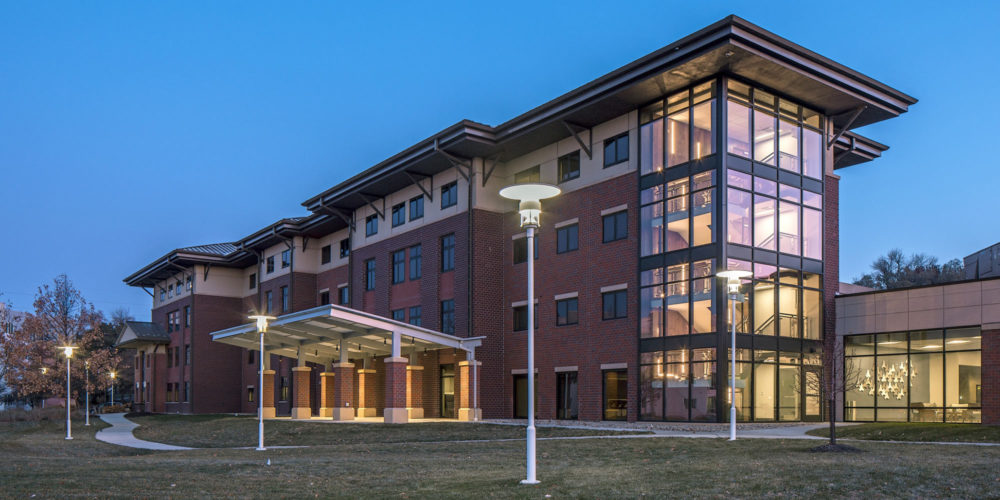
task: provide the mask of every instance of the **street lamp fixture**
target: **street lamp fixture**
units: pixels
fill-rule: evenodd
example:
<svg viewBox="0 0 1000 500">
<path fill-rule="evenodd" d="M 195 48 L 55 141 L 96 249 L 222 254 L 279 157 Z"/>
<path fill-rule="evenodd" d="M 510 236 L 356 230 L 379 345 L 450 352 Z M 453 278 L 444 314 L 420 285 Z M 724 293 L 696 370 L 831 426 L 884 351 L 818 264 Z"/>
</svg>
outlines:
<svg viewBox="0 0 1000 500">
<path fill-rule="evenodd" d="M 540 226 L 541 200 L 555 197 L 561 193 L 560 188 L 549 184 L 529 183 L 509 186 L 500 190 L 500 196 L 519 201 L 520 226 L 526 229 L 527 245 L 527 324 L 528 330 L 527 339 L 528 389 L 527 400 L 528 422 L 526 434 L 526 479 L 521 481 L 521 484 L 539 484 L 536 475 L 536 432 L 534 420 L 534 365 L 534 244 L 535 230 Z"/>
<path fill-rule="evenodd" d="M 269 321 L 276 319 L 276 317 L 265 315 L 253 315 L 248 318 L 256 321 L 256 327 L 259 334 L 259 373 L 258 396 L 258 418 L 259 422 L 258 431 L 258 444 L 257 451 L 265 451 L 264 442 L 263 405 L 264 349 L 264 334 L 266 333 Z"/>
<path fill-rule="evenodd" d="M 72 440 L 71 431 L 71 412 L 70 408 L 71 404 L 71 361 L 73 351 L 77 347 L 68 345 L 61 347 L 66 358 L 66 409 L 66 440 Z"/>
<path fill-rule="evenodd" d="M 110 381 L 111 379 L 110 388 L 110 404 L 114 406 L 114 389 L 115 385 L 116 373 L 115 371 L 110 371 Z"/>
<path fill-rule="evenodd" d="M 89 360 L 85 360 L 85 426 L 90 426 L 89 421 Z"/>
<path fill-rule="evenodd" d="M 733 269 L 717 272 L 717 276 L 727 280 L 727 293 L 731 303 L 731 344 L 730 355 L 731 359 L 730 376 L 730 397 L 731 401 L 730 416 L 730 441 L 735 441 L 736 437 L 736 411 L 735 404 L 736 398 L 735 393 L 736 361 L 736 302 L 743 300 L 740 292 L 741 280 L 748 278 L 753 275 L 749 271 Z"/>
</svg>

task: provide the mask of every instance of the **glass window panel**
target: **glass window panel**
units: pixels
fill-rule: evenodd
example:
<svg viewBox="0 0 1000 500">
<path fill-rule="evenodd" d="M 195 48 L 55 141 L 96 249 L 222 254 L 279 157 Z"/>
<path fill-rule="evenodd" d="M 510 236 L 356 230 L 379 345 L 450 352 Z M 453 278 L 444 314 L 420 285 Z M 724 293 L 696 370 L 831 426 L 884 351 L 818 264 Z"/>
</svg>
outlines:
<svg viewBox="0 0 1000 500">
<path fill-rule="evenodd" d="M 769 109 L 775 109 L 776 100 L 775 96 L 767 92 L 755 88 L 753 92 L 754 102 L 756 105 L 765 107 Z"/>
<path fill-rule="evenodd" d="M 699 349 L 691 349 L 691 359 L 693 362 L 704 361 L 710 361 L 715 360 L 716 352 L 716 348 L 703 348 Z"/>
<path fill-rule="evenodd" d="M 777 182 L 759 177 L 754 177 L 754 190 L 755 192 L 773 197 L 777 197 Z"/>
<path fill-rule="evenodd" d="M 690 331 L 690 317 L 688 297 L 688 280 L 667 284 L 667 288 L 666 333 L 669 336 L 680 335 L 687 335 Z"/>
<path fill-rule="evenodd" d="M 758 195 L 754 195 L 754 225 L 753 230 L 755 247 L 771 250 L 776 250 L 777 243 L 776 239 L 777 213 L 777 203 L 774 199 Z"/>
<path fill-rule="evenodd" d="M 755 263 L 753 271 L 755 280 L 762 280 L 773 281 L 776 279 L 777 271 L 777 267 L 771 265 L 759 263 Z"/>
<path fill-rule="evenodd" d="M 822 195 L 808 191 L 803 191 L 803 203 L 808 206 L 820 209 L 822 208 Z"/>
<path fill-rule="evenodd" d="M 775 285 L 769 283 L 759 282 L 754 285 L 753 301 L 754 317 L 754 333 L 761 335 L 774 335 L 776 330 L 776 321 L 774 308 L 775 294 Z"/>
<path fill-rule="evenodd" d="M 800 272 L 796 270 L 792 269 L 784 268 L 780 268 L 779 273 L 779 282 L 783 284 L 798 285 Z"/>
<path fill-rule="evenodd" d="M 822 214 L 820 211 L 807 208 L 803 208 L 803 256 L 805 257 L 819 260 L 822 259 L 822 248 L 823 244 L 822 233 Z"/>
<path fill-rule="evenodd" d="M 737 81 L 731 79 L 727 81 L 728 94 L 733 97 L 749 103 L 750 97 L 750 87 Z"/>
<path fill-rule="evenodd" d="M 862 357 L 849 357 L 844 360 L 844 373 L 856 375 L 848 378 L 854 383 L 846 387 L 844 404 L 846 417 L 849 421 L 858 419 L 852 416 L 852 409 L 856 407 L 874 407 L 876 384 L 874 364 L 875 360 L 874 356 L 864 356 Z"/>
<path fill-rule="evenodd" d="M 663 351 L 657 351 L 653 352 L 645 352 L 640 354 L 640 363 L 645 365 L 646 364 L 662 364 L 664 359 L 664 355 Z"/>
<path fill-rule="evenodd" d="M 798 121 L 799 115 L 799 106 L 793 103 L 783 99 L 779 99 L 779 114 L 783 116 L 788 118 L 793 121 Z"/>
<path fill-rule="evenodd" d="M 877 347 L 877 352 L 879 355 L 900 353 L 906 353 L 908 349 L 907 347 L 908 335 L 905 333 L 894 333 L 892 334 L 880 334 L 875 336 L 875 340 Z"/>
<path fill-rule="evenodd" d="M 739 103 L 729 100 L 727 103 L 727 151 L 731 154 L 737 155 L 746 158 L 750 159 L 750 108 Z"/>
<path fill-rule="evenodd" d="M 666 410 L 665 415 L 667 420 L 688 420 L 688 412 L 687 408 L 688 396 L 688 381 L 687 362 L 683 363 L 675 363 L 665 365 L 665 388 Z"/>
<path fill-rule="evenodd" d="M 710 276 L 714 274 L 713 266 L 714 264 L 714 259 L 709 259 L 705 260 L 697 261 L 692 264 L 692 278 L 700 278 Z"/>
<path fill-rule="evenodd" d="M 658 101 L 645 107 L 640 110 L 640 123 L 644 124 L 663 117 L 664 113 L 663 110 L 664 101 Z"/>
<path fill-rule="evenodd" d="M 749 421 L 751 414 L 751 383 L 752 363 L 744 362 L 736 362 L 735 385 L 735 392 L 737 416 L 737 421 Z M 725 400 L 725 406 L 729 407 L 732 403 L 728 376 L 724 384 L 726 388 Z"/>
<path fill-rule="evenodd" d="M 692 109 L 693 116 L 692 121 L 693 126 L 692 133 L 692 158 L 697 159 L 714 153 L 715 137 L 713 125 L 715 121 L 715 105 L 716 101 L 714 99 L 695 105 Z"/>
<path fill-rule="evenodd" d="M 663 199 L 664 189 L 662 185 L 658 185 L 641 191 L 640 194 L 640 201 L 643 205 L 659 201 Z"/>
<path fill-rule="evenodd" d="M 847 421 L 869 422 L 874 420 L 874 408 L 849 408 L 848 418 L 844 419 Z"/>
<path fill-rule="evenodd" d="M 801 203 L 801 189 L 783 184 L 779 184 L 780 199 L 787 201 L 791 201 L 797 203 Z"/>
<path fill-rule="evenodd" d="M 752 271 L 752 265 L 749 261 L 745 261 L 731 258 L 727 260 L 727 269 L 734 270 Z"/>
<path fill-rule="evenodd" d="M 663 335 L 663 312 L 664 288 L 661 286 L 645 287 L 640 290 L 640 332 L 642 338 L 648 338 L 659 337 Z"/>
<path fill-rule="evenodd" d="M 716 391 L 715 387 L 716 369 L 716 362 L 695 362 L 691 364 L 691 397 L 689 405 L 691 414 L 690 418 L 694 421 L 716 421 Z M 700 358 L 694 353 L 691 359 L 696 360 Z"/>
<path fill-rule="evenodd" d="M 628 388 L 627 373 L 624 369 L 619 371 L 605 371 L 603 391 L 604 397 L 604 418 L 607 420 L 627 420 Z"/>
<path fill-rule="evenodd" d="M 709 81 L 695 86 L 692 90 L 693 98 L 693 102 L 698 103 L 714 96 L 714 81 Z"/>
<path fill-rule="evenodd" d="M 727 242 L 732 243 L 746 245 L 751 245 L 751 220 L 750 216 L 751 208 L 751 197 L 750 193 L 730 188 L 729 187 L 728 192 L 727 227 Z"/>
<path fill-rule="evenodd" d="M 803 121 L 806 125 L 820 130 L 820 116 L 817 112 L 804 107 L 802 109 Z"/>
<path fill-rule="evenodd" d="M 690 137 L 689 114 L 689 110 L 685 109 L 667 116 L 667 145 L 667 168 L 684 163 L 689 160 L 689 141 Z"/>
<path fill-rule="evenodd" d="M 819 274 L 807 272 L 803 272 L 803 286 L 807 287 L 816 288 L 821 288 L 821 277 Z"/>
<path fill-rule="evenodd" d="M 911 419 L 917 421 L 943 421 L 941 411 L 930 410 L 926 408 L 944 407 L 944 373 L 943 354 L 939 353 L 919 354 L 914 353 L 910 357 L 910 372 L 909 376 Z"/>
<path fill-rule="evenodd" d="M 750 190 L 752 182 L 749 174 L 733 170 L 727 170 L 727 181 L 728 185 L 748 190 Z"/>
<path fill-rule="evenodd" d="M 844 337 L 844 348 L 846 356 L 871 355 L 875 354 L 875 349 L 874 336 L 870 335 L 854 335 Z"/>
<path fill-rule="evenodd" d="M 761 363 L 761 362 L 768 363 L 777 363 L 777 352 L 773 350 L 758 349 L 753 351 L 753 358 L 754 362 Z"/>
<path fill-rule="evenodd" d="M 940 330 L 932 330 L 928 331 L 917 331 L 909 333 L 910 347 L 910 352 L 915 353 L 926 353 L 935 351 L 940 352 L 943 346 L 943 332 Z"/>
<path fill-rule="evenodd" d="M 687 108 L 689 104 L 689 94 L 686 90 L 670 96 L 667 100 L 667 114 L 673 114 L 676 112 Z"/>
<path fill-rule="evenodd" d="M 800 337 L 799 324 L 799 313 L 800 305 L 799 288 L 785 285 L 779 287 L 779 332 L 782 337 Z"/>
<path fill-rule="evenodd" d="M 945 389 L 945 403 L 950 409 L 976 407 L 981 407 L 982 378 L 981 369 L 981 351 L 969 351 L 967 352 L 951 352 L 945 353 L 945 369 L 944 380 L 946 384 Z M 952 417 L 965 416 L 957 414 L 945 416 L 947 421 L 962 420 Z"/>
<path fill-rule="evenodd" d="M 779 204 L 780 213 L 778 222 L 779 240 L 779 250 L 784 253 L 796 255 L 800 255 L 799 227 L 800 206 L 784 201 Z"/>
<path fill-rule="evenodd" d="M 667 269 L 667 282 L 674 282 L 686 280 L 689 278 L 688 264 L 678 264 L 680 265 L 669 266 Z"/>
<path fill-rule="evenodd" d="M 905 422 L 907 418 L 907 413 L 906 409 L 889 409 L 880 407 L 877 412 L 877 419 L 881 422 Z"/>
<path fill-rule="evenodd" d="M 779 167 L 786 170 L 798 173 L 800 170 L 799 145 L 799 134 L 800 128 L 797 124 L 784 120 L 779 120 Z"/>
<path fill-rule="evenodd" d="M 713 278 L 703 278 L 692 281 L 692 333 L 694 334 L 714 332 L 716 319 L 715 313 L 713 287 Z"/>
<path fill-rule="evenodd" d="M 654 268 L 654 269 L 643 271 L 640 276 L 640 285 L 645 286 L 664 283 L 664 273 L 663 268 Z"/>
<path fill-rule="evenodd" d="M 693 192 L 704 188 L 714 186 L 714 178 L 715 170 L 712 171 L 702 172 L 691 177 L 691 188 Z"/>
<path fill-rule="evenodd" d="M 686 195 L 689 191 L 689 178 L 684 178 L 667 182 L 666 193 L 667 198 L 672 198 Z"/>
<path fill-rule="evenodd" d="M 800 420 L 800 384 L 799 380 L 800 372 L 800 367 L 796 365 L 784 365 L 779 367 L 778 394 L 779 394 L 778 403 L 779 420 L 790 421 Z"/>
<path fill-rule="evenodd" d="M 978 328 L 965 328 L 963 329 L 950 329 L 946 331 L 947 337 L 945 344 L 945 349 L 949 351 L 960 350 L 981 349 L 981 330 Z"/>
<path fill-rule="evenodd" d="M 750 327 L 749 323 L 750 315 L 750 301 L 745 300 L 741 301 L 737 301 L 735 305 L 736 333 L 750 333 Z M 731 332 L 733 325 L 732 321 L 733 307 L 733 301 L 727 296 L 727 307 L 726 311 L 727 319 L 727 332 Z M 741 279 L 741 293 L 746 297 L 749 292 L 748 281 Z"/>
<path fill-rule="evenodd" d="M 779 363 L 784 364 L 793 364 L 797 365 L 801 363 L 802 359 L 802 354 L 798 352 L 792 351 L 779 351 Z"/>
<path fill-rule="evenodd" d="M 664 236 L 663 203 L 659 202 L 652 205 L 645 206 L 641 208 L 640 225 L 641 223 L 640 238 L 641 254 L 644 256 L 662 253 Z"/>
<path fill-rule="evenodd" d="M 875 396 L 877 406 L 881 408 L 890 407 L 905 407 L 907 403 L 907 395 L 909 387 L 909 381 L 910 369 L 906 355 L 893 355 L 885 356 L 879 355 L 876 360 L 876 373 Z M 877 418 L 882 421 L 881 411 Z"/>
<path fill-rule="evenodd" d="M 640 370 L 640 418 L 644 420 L 663 420 L 663 408 L 664 368 L 661 361 L 660 365 L 642 366 Z"/>
<path fill-rule="evenodd" d="M 713 197 L 714 189 L 708 189 L 696 192 L 692 196 L 692 213 L 691 217 L 692 231 L 692 246 L 704 245 L 714 243 L 714 227 L 713 220 L 714 210 Z"/>
<path fill-rule="evenodd" d="M 822 305 L 820 292 L 812 290 L 803 289 L 803 338 L 817 340 L 822 339 L 822 331 L 823 329 L 821 309 Z"/>
<path fill-rule="evenodd" d="M 775 165 L 776 141 L 776 118 L 772 115 L 758 110 L 754 110 L 754 143 L 753 160 L 770 165 Z"/>
<path fill-rule="evenodd" d="M 673 251 L 683 249 L 689 247 L 689 240 L 688 197 L 685 196 L 667 199 L 667 226 L 666 241 L 667 251 Z"/>
<path fill-rule="evenodd" d="M 656 121 L 642 125 L 640 132 L 640 160 L 641 174 L 645 174 L 663 171 L 663 120 L 657 120 Z"/>
<path fill-rule="evenodd" d="M 771 421 L 775 420 L 775 406 L 776 402 L 775 393 L 776 371 L 779 366 L 775 364 L 757 363 L 754 367 L 754 421 Z"/>
<path fill-rule="evenodd" d="M 820 133 L 806 128 L 802 130 L 803 146 L 803 173 L 810 177 L 822 179 L 822 157 L 823 153 L 822 144 L 822 139 Z"/>
</svg>

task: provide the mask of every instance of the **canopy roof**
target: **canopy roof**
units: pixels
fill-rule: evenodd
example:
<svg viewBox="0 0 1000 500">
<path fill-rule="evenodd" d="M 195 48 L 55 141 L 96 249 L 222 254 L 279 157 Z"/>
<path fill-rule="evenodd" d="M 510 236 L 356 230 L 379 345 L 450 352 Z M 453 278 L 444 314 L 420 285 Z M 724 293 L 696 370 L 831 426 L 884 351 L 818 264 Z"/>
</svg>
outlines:
<svg viewBox="0 0 1000 500">
<path fill-rule="evenodd" d="M 170 335 L 165 331 L 161 325 L 152 322 L 126 321 L 115 343 L 116 347 L 123 348 L 134 348 L 140 345 L 151 344 L 169 344 L 170 340 Z"/>
<path fill-rule="evenodd" d="M 401 337 L 401 349 L 432 349 L 451 348 L 470 351 L 481 344 L 484 337 L 462 338 L 357 310 L 335 305 L 326 305 L 283 315 L 270 322 L 265 337 L 265 351 L 295 359 L 300 353 L 309 361 L 325 363 L 340 356 L 340 344 L 343 339 L 349 352 L 348 359 L 371 355 L 377 356 L 391 355 L 393 333 L 398 332 Z M 252 350 L 259 350 L 259 336 L 255 324 L 250 323 L 211 333 L 211 340 Z"/>
</svg>

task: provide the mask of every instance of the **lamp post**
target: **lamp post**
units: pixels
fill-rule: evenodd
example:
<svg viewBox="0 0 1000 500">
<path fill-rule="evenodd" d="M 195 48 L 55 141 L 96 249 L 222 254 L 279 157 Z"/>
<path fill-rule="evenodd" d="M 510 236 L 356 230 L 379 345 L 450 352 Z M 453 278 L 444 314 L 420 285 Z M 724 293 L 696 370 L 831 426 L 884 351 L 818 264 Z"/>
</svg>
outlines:
<svg viewBox="0 0 1000 500">
<path fill-rule="evenodd" d="M 741 282 L 740 280 L 751 276 L 752 272 L 741 270 L 730 269 L 717 273 L 717 276 L 727 280 L 727 288 L 728 296 L 731 302 L 731 343 L 730 356 L 731 360 L 730 375 L 730 397 L 731 401 L 730 416 L 730 441 L 734 441 L 736 437 L 735 379 L 736 375 L 736 302 L 742 299 L 739 289 Z"/>
<path fill-rule="evenodd" d="M 257 451 L 265 451 L 264 443 L 263 410 L 264 349 L 264 335 L 267 331 L 268 321 L 276 319 L 275 317 L 264 315 L 253 315 L 248 318 L 256 320 L 256 325 L 259 335 L 259 364 L 258 405 L 258 418 L 259 422 L 258 431 L 258 444 Z"/>
<path fill-rule="evenodd" d="M 89 426 L 89 364 L 89 360 L 85 360 L 85 426 Z"/>
<path fill-rule="evenodd" d="M 71 412 L 70 408 L 71 388 L 71 364 L 70 362 L 73 352 L 76 347 L 70 346 L 62 346 L 63 353 L 66 357 L 66 368 L 67 372 L 66 385 L 66 440 L 72 440 L 71 431 Z"/>
<path fill-rule="evenodd" d="M 534 420 L 534 393 L 535 389 L 534 370 L 534 234 L 539 225 L 539 218 L 541 211 L 541 200 L 557 196 L 561 191 L 558 187 L 546 184 L 530 183 L 508 186 L 499 192 L 501 197 L 519 201 L 520 226 L 526 229 L 527 257 L 527 324 L 528 331 L 527 338 L 528 390 L 527 399 L 528 423 L 526 433 L 526 479 L 521 481 L 521 484 L 539 484 L 536 475 L 536 432 Z"/>
<path fill-rule="evenodd" d="M 114 403 L 114 389 L 116 376 L 116 372 L 111 370 L 110 375 L 110 403 L 113 407 Z"/>
</svg>

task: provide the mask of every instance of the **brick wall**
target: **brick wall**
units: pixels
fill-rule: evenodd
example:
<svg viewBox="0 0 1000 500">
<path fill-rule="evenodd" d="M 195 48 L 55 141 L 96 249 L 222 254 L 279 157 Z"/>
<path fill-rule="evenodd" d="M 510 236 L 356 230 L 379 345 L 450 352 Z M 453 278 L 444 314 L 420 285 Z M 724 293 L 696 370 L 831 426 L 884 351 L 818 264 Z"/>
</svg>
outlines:
<svg viewBox="0 0 1000 500">
<path fill-rule="evenodd" d="M 511 240 L 504 230 L 505 220 L 518 218 L 513 213 L 501 214 L 480 210 L 473 210 L 473 265 L 474 273 L 472 283 L 475 299 L 472 306 L 472 336 L 485 336 L 483 343 L 475 352 L 476 359 L 482 362 L 479 374 L 480 382 L 479 407 L 483 409 L 483 418 L 502 418 L 511 416 L 505 411 L 506 394 L 505 390 L 504 333 L 505 320 L 509 313 L 509 299 L 505 307 L 505 277 L 509 271 L 511 257 L 505 252 Z M 438 379 L 435 384 L 440 385 L 440 373 L 437 367 L 432 376 Z M 440 413 L 439 403 L 434 411 Z M 425 371 L 425 378 L 430 373 Z"/>
<path fill-rule="evenodd" d="M 824 250 L 823 254 L 824 262 L 824 272 L 823 276 L 824 298 L 823 316 L 824 328 L 824 366 L 830 366 L 837 361 L 834 358 L 836 342 L 836 321 L 835 298 L 839 285 L 839 177 L 827 175 L 825 179 L 824 212 Z M 830 396 L 824 393 L 823 398 L 823 405 L 827 412 L 831 411 L 828 401 Z M 825 374 L 829 375 L 830 371 L 826 369 Z M 823 418 L 829 418 L 827 413 Z"/>
<path fill-rule="evenodd" d="M 991 330 L 983 330 L 982 336 L 982 423 L 990 425 L 1000 425 L 1000 328 Z"/>
<path fill-rule="evenodd" d="M 244 349 L 212 341 L 210 333 L 246 322 L 242 299 L 195 294 L 193 303 L 192 356 L 192 375 L 191 386 L 192 412 L 201 413 L 232 412 L 241 408 L 241 401 L 245 400 L 245 389 L 241 388 L 243 371 L 246 361 Z"/>
</svg>

